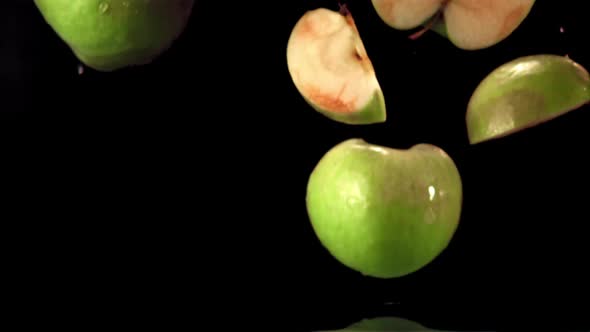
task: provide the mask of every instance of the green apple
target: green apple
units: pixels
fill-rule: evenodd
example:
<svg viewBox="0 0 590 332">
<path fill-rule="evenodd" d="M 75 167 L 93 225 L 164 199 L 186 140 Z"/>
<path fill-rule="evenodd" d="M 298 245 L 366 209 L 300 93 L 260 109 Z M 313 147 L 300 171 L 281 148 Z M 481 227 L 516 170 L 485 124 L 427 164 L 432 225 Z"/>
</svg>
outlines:
<svg viewBox="0 0 590 332">
<path fill-rule="evenodd" d="M 112 71 L 134 65 L 143 65 L 151 62 L 167 49 L 179 36 L 185 28 L 194 4 L 194 0 L 35 0 L 36 5 L 45 20 L 59 36 L 72 50 L 81 62 L 90 67 L 100 71 Z"/>
<path fill-rule="evenodd" d="M 580 65 L 567 57 L 548 54 L 542 54 L 521 57 L 504 64 L 497 68 L 481 81 L 470 98 L 466 115 L 466 125 L 470 143 L 474 144 L 502 137 L 542 123 L 580 107 L 590 100 L 590 78 L 588 72 Z"/>
<path fill-rule="evenodd" d="M 447 38 L 458 48 L 466 50 L 475 50 L 487 48 L 500 42 L 512 34 L 520 25 L 528 15 L 534 4 L 534 0 L 422 0 L 418 1 L 412 0 L 372 0 L 373 5 L 380 18 L 388 25 L 399 30 L 409 30 L 425 25 L 429 29 L 434 26 L 433 30 Z"/>
<path fill-rule="evenodd" d="M 370 124 L 386 122 L 385 100 L 371 61 L 367 55 L 365 48 L 350 12 L 343 6 L 340 12 L 322 8 L 308 11 L 301 17 L 292 30 L 287 47 L 287 62 L 289 72 L 296 88 L 311 107 L 328 118 L 345 124 Z"/>
<path fill-rule="evenodd" d="M 431 262 L 447 247 L 459 223 L 462 203 L 462 185 L 460 175 L 452 159 L 441 148 L 428 144 L 418 144 L 408 149 L 395 149 L 369 143 L 361 139 L 349 139 L 333 147 L 320 160 L 309 177 L 306 196 L 306 204 L 308 215 L 316 235 L 324 247 L 342 264 L 367 276 L 379 278 L 391 278 L 403 276 L 417 271 Z"/>
<path fill-rule="evenodd" d="M 354 332 L 352 331 L 361 332 L 404 332 L 435 331 L 425 327 L 422 325 L 410 320 L 396 317 L 375 317 L 377 318 L 364 319 L 349 326 L 343 329 L 337 330 L 333 330 L 333 332 L 343 332 L 347 331 Z M 328 332 L 326 331 L 317 331 L 320 332 Z"/>
</svg>

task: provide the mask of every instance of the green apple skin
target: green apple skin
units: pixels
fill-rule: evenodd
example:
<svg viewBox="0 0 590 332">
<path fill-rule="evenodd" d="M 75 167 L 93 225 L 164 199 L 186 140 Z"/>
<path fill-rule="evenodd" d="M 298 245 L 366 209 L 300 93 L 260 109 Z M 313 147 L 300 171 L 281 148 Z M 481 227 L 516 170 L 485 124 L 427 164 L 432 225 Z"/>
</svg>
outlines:
<svg viewBox="0 0 590 332">
<path fill-rule="evenodd" d="M 304 97 L 304 100 L 315 110 L 324 116 L 332 120 L 349 125 L 364 125 L 377 124 L 386 122 L 387 116 L 384 96 L 382 90 L 377 90 L 374 95 L 366 106 L 357 111 L 349 112 L 335 112 L 337 111 L 323 109 Z"/>
<path fill-rule="evenodd" d="M 517 58 L 499 67 L 490 73 L 476 88 L 469 101 L 466 116 L 466 121 L 468 137 L 471 144 L 476 144 L 488 140 L 500 138 L 550 120 L 577 108 L 590 101 L 590 78 L 586 69 L 567 57 L 549 54 L 541 54 Z"/>
<path fill-rule="evenodd" d="M 324 247 L 342 264 L 367 276 L 379 278 L 396 278 L 415 272 L 430 263 L 447 247 L 459 224 L 462 202 L 462 185 L 459 172 L 451 158 L 440 148 L 427 144 L 419 144 L 405 150 L 388 148 L 368 143 L 361 139 L 349 139 L 333 147 L 320 160 L 310 175 L 307 186 L 306 203 L 309 218 L 316 235 Z"/>
<path fill-rule="evenodd" d="M 162 1 L 140 0 L 35 0 L 35 4 L 46 21 L 58 35 L 72 50 L 79 60 L 89 67 L 101 71 L 112 71 L 134 65 L 143 65 L 151 62 L 172 45 L 183 31 L 187 23 L 195 1 L 191 0 L 170 0 Z"/>
<path fill-rule="evenodd" d="M 424 326 L 412 321 L 402 318 L 394 317 L 376 317 L 378 318 L 365 319 L 350 326 L 341 331 L 376 331 L 390 332 L 415 331 L 415 332 L 422 331 L 431 331 Z"/>
</svg>

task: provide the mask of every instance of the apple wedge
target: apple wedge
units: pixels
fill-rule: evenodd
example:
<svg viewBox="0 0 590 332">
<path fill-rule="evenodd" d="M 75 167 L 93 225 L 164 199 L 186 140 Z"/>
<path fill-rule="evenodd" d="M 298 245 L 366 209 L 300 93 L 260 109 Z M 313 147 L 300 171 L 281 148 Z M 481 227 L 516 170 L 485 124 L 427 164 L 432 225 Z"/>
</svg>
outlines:
<svg viewBox="0 0 590 332">
<path fill-rule="evenodd" d="M 499 67 L 482 80 L 470 98 L 466 115 L 466 124 L 470 143 L 474 144 L 508 135 L 547 121 L 577 108 L 590 101 L 590 76 L 584 67 L 566 57 L 548 54 L 540 54 L 518 58 Z"/>
<path fill-rule="evenodd" d="M 373 67 L 352 17 L 345 6 L 339 12 L 321 8 L 306 12 L 294 26 L 287 45 L 287 64 L 293 83 L 306 102 L 317 111 L 330 119 L 347 124 L 368 124 L 386 122 L 386 114 L 384 97 Z"/>
<path fill-rule="evenodd" d="M 420 1 L 408 0 L 372 0 L 373 5 L 380 18 L 388 25 L 399 30 L 409 30 L 425 25 L 427 30 L 434 26 L 433 30 L 450 40 L 456 47 L 466 50 L 475 50 L 487 48 L 500 42 L 512 34 L 528 15 L 534 4 L 535 0 L 424 0 Z"/>
</svg>

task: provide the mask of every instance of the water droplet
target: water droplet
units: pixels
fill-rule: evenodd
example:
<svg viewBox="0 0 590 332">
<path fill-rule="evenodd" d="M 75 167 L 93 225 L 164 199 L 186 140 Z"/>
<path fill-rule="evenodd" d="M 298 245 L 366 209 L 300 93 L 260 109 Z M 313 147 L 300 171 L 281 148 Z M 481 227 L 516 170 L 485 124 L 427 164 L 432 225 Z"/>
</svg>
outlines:
<svg viewBox="0 0 590 332">
<path fill-rule="evenodd" d="M 123 4 L 124 7 L 129 7 L 129 2 L 128 1 L 124 1 Z"/>
<path fill-rule="evenodd" d="M 101 2 L 99 5 L 99 12 L 102 14 L 104 14 L 108 12 L 110 8 L 110 7 L 109 3 L 105 2 Z"/>
<path fill-rule="evenodd" d="M 431 207 L 428 207 L 424 217 L 424 222 L 427 224 L 432 224 L 436 221 L 437 217 L 436 211 L 435 211 L 434 207 L 430 206 Z"/>
</svg>

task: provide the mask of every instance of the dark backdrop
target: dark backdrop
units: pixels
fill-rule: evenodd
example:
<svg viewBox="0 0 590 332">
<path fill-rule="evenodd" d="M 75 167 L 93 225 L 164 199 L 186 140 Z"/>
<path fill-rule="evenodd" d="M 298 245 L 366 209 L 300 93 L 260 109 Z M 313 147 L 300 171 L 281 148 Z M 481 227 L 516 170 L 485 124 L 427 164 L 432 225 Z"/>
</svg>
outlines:
<svg viewBox="0 0 590 332">
<path fill-rule="evenodd" d="M 587 127 L 590 122 L 587 106 L 542 125 L 502 139 L 474 146 L 468 144 L 464 120 L 467 101 L 478 82 L 497 66 L 519 56 L 541 53 L 564 54 L 590 68 L 590 53 L 586 50 L 588 28 L 580 1 L 538 1 L 528 18 L 512 36 L 492 48 L 475 52 L 460 51 L 432 32 L 413 42 L 407 39 L 408 33 L 391 30 L 377 17 L 368 0 L 348 2 L 385 94 L 388 111 L 388 123 L 366 126 L 348 126 L 330 121 L 311 110 L 295 90 L 286 68 L 285 49 L 291 28 L 305 11 L 322 6 L 337 10 L 337 1 L 304 0 L 269 4 L 202 2 L 196 6 L 191 22 L 174 47 L 149 66 L 101 74 L 88 69 L 79 76 L 77 60 L 49 28 L 29 1 L 2 1 L 0 15 L 0 99 L 4 176 L 5 220 L 31 225 L 21 235 L 30 240 L 32 233 L 48 242 L 41 250 L 28 248 L 28 267 L 59 275 L 69 268 L 87 266 L 72 282 L 98 276 L 116 289 L 95 282 L 88 294 L 100 289 L 111 291 L 110 306 L 122 305 L 115 297 L 158 304 L 155 293 L 169 299 L 177 317 L 200 316 L 195 304 L 203 303 L 228 317 L 250 311 L 258 327 L 271 327 L 278 331 L 296 327 L 303 330 L 339 328 L 367 316 L 394 315 L 411 319 L 433 328 L 452 330 L 488 330 L 509 327 L 513 317 L 523 324 L 551 324 L 562 329 L 588 327 L 588 216 Z M 335 144 L 355 136 L 376 144 L 405 148 L 425 141 L 447 150 L 462 174 L 464 201 L 460 227 L 447 250 L 425 269 L 397 280 L 366 279 L 338 264 L 317 242 L 307 218 L 304 201 L 307 178 L 320 157 Z M 215 292 L 206 301 L 202 289 Z M 32 284 L 46 285 L 32 276 Z M 17 209 L 21 219 L 8 212 Z"/>
</svg>

